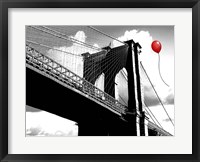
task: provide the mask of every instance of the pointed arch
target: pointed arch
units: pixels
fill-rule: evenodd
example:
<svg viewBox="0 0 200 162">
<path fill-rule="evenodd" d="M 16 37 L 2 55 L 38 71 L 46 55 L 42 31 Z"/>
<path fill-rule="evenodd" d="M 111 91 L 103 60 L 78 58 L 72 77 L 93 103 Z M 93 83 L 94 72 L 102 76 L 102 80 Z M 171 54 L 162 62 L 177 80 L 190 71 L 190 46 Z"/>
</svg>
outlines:
<svg viewBox="0 0 200 162">
<path fill-rule="evenodd" d="M 105 74 L 103 73 L 100 75 L 99 75 L 95 82 L 95 87 L 99 88 L 100 90 L 104 91 L 104 84 L 105 80 L 104 82 L 105 78 Z"/>
<path fill-rule="evenodd" d="M 115 77 L 115 99 L 117 100 L 124 105 L 128 105 L 128 87 L 127 76 L 127 72 L 125 68 L 122 68 L 117 74 Z"/>
</svg>

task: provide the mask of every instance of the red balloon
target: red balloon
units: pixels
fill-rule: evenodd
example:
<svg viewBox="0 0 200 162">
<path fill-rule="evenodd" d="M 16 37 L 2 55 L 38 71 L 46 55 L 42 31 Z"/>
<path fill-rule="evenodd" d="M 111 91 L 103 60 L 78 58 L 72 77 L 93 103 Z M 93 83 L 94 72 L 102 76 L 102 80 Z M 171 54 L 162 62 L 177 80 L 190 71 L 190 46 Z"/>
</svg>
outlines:
<svg viewBox="0 0 200 162">
<path fill-rule="evenodd" d="M 158 55 L 161 50 L 162 46 L 160 42 L 156 40 L 152 42 L 151 46 L 154 52 L 158 53 Z"/>
</svg>

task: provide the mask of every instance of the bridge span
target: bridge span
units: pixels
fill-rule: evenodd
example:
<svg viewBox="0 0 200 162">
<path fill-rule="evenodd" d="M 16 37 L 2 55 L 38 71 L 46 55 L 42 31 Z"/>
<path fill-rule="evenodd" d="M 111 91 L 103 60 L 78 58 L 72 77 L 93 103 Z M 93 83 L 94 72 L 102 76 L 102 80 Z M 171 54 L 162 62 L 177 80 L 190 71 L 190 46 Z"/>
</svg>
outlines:
<svg viewBox="0 0 200 162">
<path fill-rule="evenodd" d="M 79 127 L 79 135 L 88 136 L 110 135 L 113 136 L 137 135 L 137 133 L 133 126 L 135 121 L 130 122 L 125 117 L 128 113 L 127 107 L 123 105 L 113 98 L 113 97 L 97 88 L 93 85 L 82 78 L 73 73 L 51 59 L 28 46 L 26 46 L 26 104 L 52 113 L 60 116 L 77 122 Z M 151 125 L 155 125 L 152 122 Z"/>
<path fill-rule="evenodd" d="M 27 41 L 26 48 L 26 104 L 33 107 L 49 112 L 74 121 L 78 123 L 79 131 L 78 130 L 80 136 L 136 136 L 159 135 L 163 135 L 167 136 L 172 135 L 162 128 L 151 122 L 145 114 L 143 107 L 141 94 L 138 56 L 139 50 L 141 47 L 139 43 L 136 43 L 132 40 L 130 40 L 123 43 L 125 44 L 115 48 L 105 47 L 102 50 L 92 54 L 92 55 L 88 52 L 80 54 L 83 60 L 83 75 L 82 77 L 54 60 L 47 55 L 34 48 L 33 43 L 35 42 Z M 128 105 L 123 104 L 115 99 L 115 83 L 114 79 L 117 74 L 124 67 L 127 71 L 128 93 Z M 105 75 L 105 87 L 104 91 L 96 87 L 94 84 L 96 80 L 103 72 Z M 114 63 L 112 57 L 115 57 L 114 61 L 118 61 L 117 67 Z"/>
</svg>

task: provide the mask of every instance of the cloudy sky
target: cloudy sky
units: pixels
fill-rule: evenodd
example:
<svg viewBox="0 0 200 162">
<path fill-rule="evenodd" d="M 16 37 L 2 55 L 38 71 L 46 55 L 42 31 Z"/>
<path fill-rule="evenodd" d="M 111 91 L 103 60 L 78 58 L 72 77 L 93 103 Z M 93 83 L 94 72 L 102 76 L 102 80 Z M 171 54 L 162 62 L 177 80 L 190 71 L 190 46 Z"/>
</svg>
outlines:
<svg viewBox="0 0 200 162">
<path fill-rule="evenodd" d="M 174 122 L 174 47 L 174 26 L 93 26 L 97 29 L 122 41 L 133 39 L 135 42 L 139 42 L 142 47 L 142 51 L 138 59 L 141 61 L 165 107 L 173 122 Z M 76 123 L 52 114 L 29 107 L 26 107 L 26 134 L 29 136 L 75 136 L 79 132 Z M 163 128 L 172 134 L 174 134 L 174 128 L 156 96 L 146 76 L 141 69 L 141 77 L 144 100 Z M 111 46 L 115 47 L 120 45 L 120 43 L 109 38 L 104 35 L 95 33 L 96 32 L 88 29 L 87 27 L 72 27 L 65 29 L 65 27 L 60 28 L 60 32 L 64 32 L 74 38 L 92 45 L 96 47 L 102 47 L 107 46 L 111 41 Z M 82 64 L 81 60 L 77 61 L 73 63 L 74 58 L 69 56 L 63 57 L 66 54 L 49 50 L 46 53 L 62 64 L 79 74 L 82 75 Z M 76 44 L 68 44 L 68 45 L 60 43 L 52 47 L 55 49 L 74 53 L 78 54 L 88 51 L 91 53 L 96 52 L 89 49 L 84 49 Z M 117 92 L 123 99 L 127 103 L 127 86 L 126 81 L 120 73 L 116 78 L 116 82 L 118 83 Z M 164 80 L 169 86 L 169 87 L 165 85 L 160 77 L 158 67 L 158 54 L 151 49 L 151 43 L 155 40 L 161 41 L 162 48 L 159 54 L 160 56 L 160 71 Z M 38 38 L 36 33 L 34 39 Z M 52 120 L 56 124 L 51 124 Z M 54 39 L 52 37 L 52 45 Z M 102 88 L 102 84 L 98 86 Z M 47 39 L 50 43 L 50 38 Z M 61 125 L 58 128 L 57 125 Z M 45 41 L 40 43 L 45 43 Z"/>
</svg>

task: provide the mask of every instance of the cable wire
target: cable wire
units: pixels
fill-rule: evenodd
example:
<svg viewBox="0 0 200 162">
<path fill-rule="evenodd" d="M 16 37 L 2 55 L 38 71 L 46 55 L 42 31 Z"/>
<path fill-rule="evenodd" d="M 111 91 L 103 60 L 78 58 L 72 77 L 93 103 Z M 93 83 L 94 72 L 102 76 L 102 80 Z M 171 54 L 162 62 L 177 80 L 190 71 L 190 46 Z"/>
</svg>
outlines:
<svg viewBox="0 0 200 162">
<path fill-rule="evenodd" d="M 143 67 L 142 62 L 140 62 L 141 66 L 143 69 L 152 87 L 159 101 L 167 115 L 173 126 L 174 126 L 174 123 L 173 123 L 171 118 L 170 117 L 163 104 L 160 98 L 157 93 L 157 92 L 154 87 L 145 69 L 144 70 L 144 65 Z"/>
</svg>

